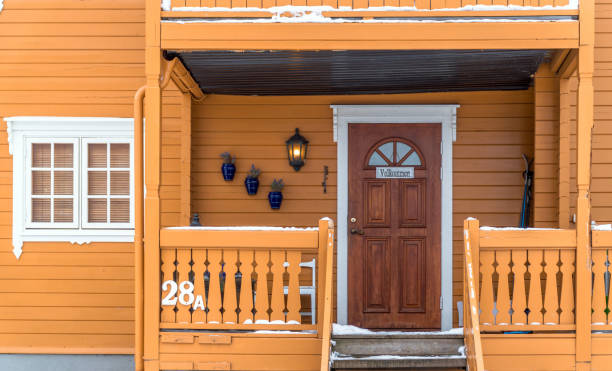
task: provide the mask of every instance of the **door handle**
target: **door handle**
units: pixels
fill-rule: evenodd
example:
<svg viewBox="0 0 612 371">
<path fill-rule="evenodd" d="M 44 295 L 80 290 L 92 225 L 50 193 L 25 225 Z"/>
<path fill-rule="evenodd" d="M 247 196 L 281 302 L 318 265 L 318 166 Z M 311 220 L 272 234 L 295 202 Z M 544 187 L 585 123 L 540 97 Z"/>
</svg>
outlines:
<svg viewBox="0 0 612 371">
<path fill-rule="evenodd" d="M 353 234 L 355 234 L 364 235 L 364 231 L 360 229 L 351 229 L 350 233 Z"/>
</svg>

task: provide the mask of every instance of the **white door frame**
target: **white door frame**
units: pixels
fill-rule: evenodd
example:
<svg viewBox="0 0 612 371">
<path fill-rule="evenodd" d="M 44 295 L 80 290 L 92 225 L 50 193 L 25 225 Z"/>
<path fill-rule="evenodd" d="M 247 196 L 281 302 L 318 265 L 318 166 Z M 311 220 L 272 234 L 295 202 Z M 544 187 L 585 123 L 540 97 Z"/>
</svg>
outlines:
<svg viewBox="0 0 612 371">
<path fill-rule="evenodd" d="M 333 112 L 333 132 L 334 140 L 337 144 L 337 250 L 337 322 L 341 324 L 348 324 L 348 284 L 347 280 L 348 272 L 348 236 L 347 232 L 348 204 L 348 125 L 355 123 L 384 124 L 437 123 L 442 125 L 442 139 L 441 150 L 442 154 L 441 173 L 442 182 L 441 187 L 442 210 L 441 219 L 441 330 L 447 330 L 452 328 L 452 310 L 453 306 L 452 287 L 452 215 L 452 144 L 456 139 L 456 110 L 460 105 L 331 105 Z"/>
</svg>

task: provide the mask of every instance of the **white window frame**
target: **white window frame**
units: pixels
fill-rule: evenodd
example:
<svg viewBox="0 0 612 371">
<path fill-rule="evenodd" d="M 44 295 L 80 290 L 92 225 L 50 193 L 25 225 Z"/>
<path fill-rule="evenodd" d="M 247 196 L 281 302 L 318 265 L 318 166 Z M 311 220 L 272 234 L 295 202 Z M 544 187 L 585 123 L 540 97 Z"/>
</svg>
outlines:
<svg viewBox="0 0 612 371">
<path fill-rule="evenodd" d="M 79 184 L 78 180 L 79 168 L 79 161 L 78 157 L 79 147 L 79 142 L 78 138 L 61 138 L 31 137 L 26 137 L 25 164 L 25 195 L 22 206 L 25 213 L 25 229 L 75 229 L 79 227 Z M 73 146 L 73 165 L 71 171 L 73 171 L 73 195 L 58 197 L 54 195 L 54 143 L 71 143 Z M 51 162 L 49 170 L 51 174 L 50 177 L 50 194 L 48 197 L 44 196 L 36 196 L 32 194 L 32 172 L 39 169 L 32 167 L 32 145 L 38 143 L 51 143 Z M 32 222 L 32 213 L 31 200 L 34 198 L 50 198 L 50 219 L 53 220 L 54 216 L 54 207 L 53 203 L 56 198 L 72 198 L 73 202 L 73 223 L 43 222 Z M 41 171 L 46 171 L 43 167 Z M 66 170 L 69 168 L 61 168 Z"/>
<path fill-rule="evenodd" d="M 131 225 L 127 228 L 98 229 L 58 228 L 33 228 L 27 223 L 28 195 L 26 178 L 29 174 L 27 167 L 28 141 L 43 142 L 70 138 L 74 138 L 81 142 L 86 138 L 99 138 L 108 141 L 128 139 L 133 147 L 133 118 L 68 117 L 43 117 L 23 116 L 3 118 L 7 125 L 9 152 L 13 157 L 13 252 L 18 259 L 21 255 L 23 242 L 67 242 L 80 244 L 95 242 L 133 242 L 134 235 L 133 224 L 134 213 L 133 188 L 133 155 L 131 150 L 130 165 L 132 169 L 130 183 L 130 211 Z M 82 170 L 80 155 L 77 148 L 75 154 L 76 169 L 75 178 L 79 183 Z M 80 205 L 76 212 L 82 216 L 82 204 L 79 193 L 75 193 L 75 202 Z M 85 185 L 81 183 L 79 188 L 75 188 L 75 192 L 84 192 L 78 190 Z"/>
<path fill-rule="evenodd" d="M 131 137 L 97 138 L 88 138 L 81 139 L 81 181 L 82 189 L 80 193 L 81 197 L 81 228 L 88 229 L 134 229 L 134 174 L 133 141 Z M 88 144 L 102 143 L 107 144 L 107 166 L 104 168 L 94 169 L 91 171 L 107 171 L 107 196 L 101 197 L 88 195 L 88 174 L 90 170 L 88 166 Z M 130 221 L 127 223 L 110 223 L 110 198 L 129 198 L 130 202 Z M 110 168 L 110 143 L 129 143 L 130 149 L 129 168 Z M 129 195 L 126 197 L 121 197 L 110 195 L 110 171 L 121 171 L 125 170 L 129 171 Z M 103 198 L 107 200 L 107 213 L 108 221 L 105 223 L 91 222 L 87 221 L 88 211 L 88 198 Z"/>
</svg>

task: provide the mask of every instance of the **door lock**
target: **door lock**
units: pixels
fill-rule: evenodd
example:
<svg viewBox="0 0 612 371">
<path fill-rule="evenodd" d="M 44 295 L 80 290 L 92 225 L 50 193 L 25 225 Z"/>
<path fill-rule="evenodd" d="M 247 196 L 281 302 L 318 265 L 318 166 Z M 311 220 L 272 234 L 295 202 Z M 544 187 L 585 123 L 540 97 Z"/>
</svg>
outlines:
<svg viewBox="0 0 612 371">
<path fill-rule="evenodd" d="M 350 219 L 351 224 L 352 223 L 354 223 L 358 220 L 357 219 L 353 217 L 353 218 Z"/>
<path fill-rule="evenodd" d="M 351 234 L 355 234 L 364 235 L 364 231 L 360 229 L 351 229 Z"/>
</svg>

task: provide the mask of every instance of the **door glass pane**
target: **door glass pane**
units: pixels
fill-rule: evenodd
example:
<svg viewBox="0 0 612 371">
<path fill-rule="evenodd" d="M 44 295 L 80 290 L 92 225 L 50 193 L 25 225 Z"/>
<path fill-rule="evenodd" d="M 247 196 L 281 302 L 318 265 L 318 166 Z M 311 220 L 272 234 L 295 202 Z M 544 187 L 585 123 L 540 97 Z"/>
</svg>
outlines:
<svg viewBox="0 0 612 371">
<path fill-rule="evenodd" d="M 369 166 L 383 166 L 387 165 L 387 162 L 376 152 L 374 152 L 371 156 L 368 163 Z"/>
<path fill-rule="evenodd" d="M 410 146 L 406 144 L 401 142 L 397 142 L 397 151 L 395 160 L 394 160 L 396 163 L 400 161 L 409 151 L 410 153 L 411 148 Z"/>
<path fill-rule="evenodd" d="M 420 158 L 416 152 L 414 152 L 400 165 L 411 166 L 420 166 L 421 164 Z"/>
<path fill-rule="evenodd" d="M 378 150 L 388 159 L 392 161 L 393 157 L 393 142 L 388 142 L 378 147 Z"/>
</svg>

